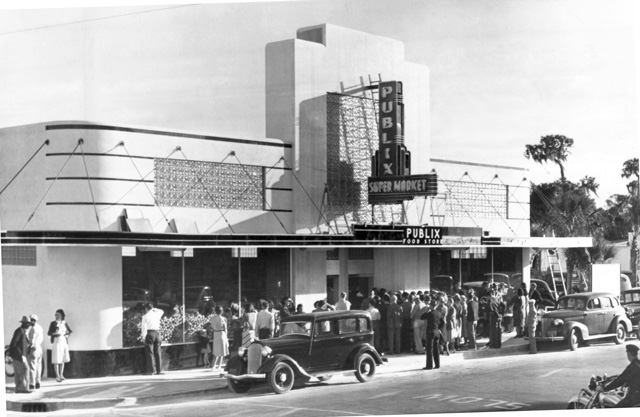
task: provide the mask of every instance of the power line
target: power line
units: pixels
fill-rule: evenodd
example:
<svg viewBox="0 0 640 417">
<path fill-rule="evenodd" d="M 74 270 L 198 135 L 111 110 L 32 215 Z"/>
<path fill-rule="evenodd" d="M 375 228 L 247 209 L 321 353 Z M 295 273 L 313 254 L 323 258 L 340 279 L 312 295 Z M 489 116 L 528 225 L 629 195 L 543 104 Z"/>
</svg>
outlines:
<svg viewBox="0 0 640 417">
<path fill-rule="evenodd" d="M 8 32 L 4 32 L 0 33 L 0 36 L 33 31 L 52 28 L 77 24 L 82 23 L 113 19 L 117 18 L 143 14 L 148 13 L 173 9 L 187 7 L 196 6 L 199 4 L 190 4 L 186 5 L 180 5 L 156 9 L 150 10 L 146 10 L 142 11 L 110 16 L 81 20 L 69 22 L 50 25 L 32 28 L 24 29 Z"/>
</svg>

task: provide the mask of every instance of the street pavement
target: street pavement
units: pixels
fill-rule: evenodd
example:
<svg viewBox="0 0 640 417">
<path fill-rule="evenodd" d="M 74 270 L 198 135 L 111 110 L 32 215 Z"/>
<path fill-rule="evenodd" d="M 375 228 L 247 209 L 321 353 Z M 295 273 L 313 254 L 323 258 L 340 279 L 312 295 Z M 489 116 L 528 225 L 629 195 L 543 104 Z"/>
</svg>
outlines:
<svg viewBox="0 0 640 417">
<path fill-rule="evenodd" d="M 366 415 L 439 413 L 482 411 L 545 410 L 565 408 L 569 398 L 585 386 L 592 373 L 618 373 L 627 365 L 624 347 L 604 342 L 571 353 L 562 346 L 546 344 L 538 355 L 528 355 L 521 339 L 505 340 L 504 350 L 488 350 L 494 355 L 480 360 L 465 360 L 475 356 L 470 352 L 443 357 L 441 370 L 423 371 L 424 355 L 407 354 L 390 356 L 388 364 L 380 367 L 374 380 L 365 384 L 358 383 L 353 374 L 337 376 L 325 383 L 313 383 L 278 397 L 264 384 L 255 387 L 244 395 L 231 394 L 226 387 L 226 380 L 208 370 L 196 369 L 169 372 L 160 376 L 139 376 L 68 380 L 62 383 L 46 382 L 38 393 L 19 398 L 21 394 L 6 394 L 13 405 L 18 401 L 58 403 L 60 411 L 44 414 L 59 416 L 65 415 L 170 416 L 211 416 L 214 409 L 216 415 L 234 416 L 258 413 L 262 416 L 277 416 L 289 414 L 301 416 Z M 512 356 L 502 355 L 511 351 Z M 508 346 L 520 346 L 512 350 Z"/>
</svg>

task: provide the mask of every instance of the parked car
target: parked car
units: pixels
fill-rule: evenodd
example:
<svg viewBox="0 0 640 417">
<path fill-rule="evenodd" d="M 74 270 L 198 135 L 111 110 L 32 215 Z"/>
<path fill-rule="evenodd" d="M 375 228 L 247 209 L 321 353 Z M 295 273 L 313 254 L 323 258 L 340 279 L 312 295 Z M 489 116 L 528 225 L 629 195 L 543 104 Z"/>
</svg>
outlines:
<svg viewBox="0 0 640 417">
<path fill-rule="evenodd" d="M 557 308 L 542 315 L 537 327 L 535 337 L 537 341 L 563 341 L 567 343 L 570 350 L 576 350 L 581 344 L 590 340 L 608 338 L 612 338 L 618 345 L 625 341 L 627 332 L 632 331 L 632 325 L 617 297 L 611 293 L 597 292 L 588 292 L 569 295 L 560 298 L 557 303 Z"/>
<path fill-rule="evenodd" d="M 542 302 L 543 306 L 548 307 L 555 307 L 558 297 L 557 293 L 551 289 L 546 281 L 538 279 L 532 278 L 529 283 L 536 283 L 537 291 L 541 294 Z"/>
<path fill-rule="evenodd" d="M 246 348 L 238 348 L 238 355 L 231 358 L 226 366 L 228 388 L 235 393 L 246 393 L 256 381 L 267 381 L 273 391 L 277 394 L 287 393 L 295 384 L 304 384 L 314 377 L 324 382 L 334 374 L 341 374 L 352 370 L 359 382 L 367 382 L 373 378 L 377 366 L 382 364 L 383 360 L 373 346 L 373 332 L 369 313 L 357 310 L 309 313 L 291 316 L 283 319 L 280 325 L 280 337 L 255 341 Z"/>
<path fill-rule="evenodd" d="M 430 289 L 444 292 L 447 294 L 453 294 L 453 277 L 448 275 L 436 275 L 431 278 L 430 283 Z"/>
<path fill-rule="evenodd" d="M 509 277 L 507 274 L 499 273 L 485 273 L 484 275 L 483 273 L 484 280 L 489 282 L 490 283 L 503 283 L 507 285 L 509 288 L 509 286 L 513 287 L 513 286 Z"/>
<path fill-rule="evenodd" d="M 620 298 L 622 306 L 626 309 L 627 315 L 632 323 L 633 329 L 635 332 L 636 336 L 640 341 L 640 287 L 635 287 L 622 292 Z"/>
</svg>

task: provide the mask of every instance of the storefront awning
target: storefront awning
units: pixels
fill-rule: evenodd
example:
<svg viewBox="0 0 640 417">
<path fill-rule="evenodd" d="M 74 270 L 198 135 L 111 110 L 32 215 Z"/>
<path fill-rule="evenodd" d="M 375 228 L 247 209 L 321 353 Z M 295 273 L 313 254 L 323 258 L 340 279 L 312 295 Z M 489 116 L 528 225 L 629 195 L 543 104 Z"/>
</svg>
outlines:
<svg viewBox="0 0 640 417">
<path fill-rule="evenodd" d="M 1 231 L 0 240 L 3 246 L 10 245 L 30 246 L 35 245 L 60 246 L 139 246 L 172 249 L 183 247 L 196 247 L 281 246 L 287 247 L 304 246 L 326 247 L 347 246 L 404 246 L 401 240 L 376 240 L 356 239 L 354 235 L 304 234 L 272 234 L 266 235 L 250 234 L 219 234 L 213 235 L 166 233 L 144 233 L 101 231 Z M 592 237 L 562 237 L 486 238 L 469 240 L 467 236 L 444 236 L 441 245 L 409 245 L 405 247 L 425 247 L 458 249 L 478 246 L 547 248 L 592 247 Z"/>
</svg>

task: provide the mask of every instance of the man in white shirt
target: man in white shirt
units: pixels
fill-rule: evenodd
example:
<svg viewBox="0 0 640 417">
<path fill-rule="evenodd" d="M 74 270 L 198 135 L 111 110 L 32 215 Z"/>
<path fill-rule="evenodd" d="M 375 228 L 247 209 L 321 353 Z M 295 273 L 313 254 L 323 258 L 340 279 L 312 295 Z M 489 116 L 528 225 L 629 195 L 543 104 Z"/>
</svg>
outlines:
<svg viewBox="0 0 640 417">
<path fill-rule="evenodd" d="M 142 337 L 144 342 L 146 363 L 146 371 L 145 375 L 151 375 L 154 371 L 154 361 L 157 376 L 163 374 L 162 370 L 161 349 L 161 345 L 162 341 L 160 331 L 160 319 L 165 313 L 161 310 L 153 307 L 152 303 L 148 303 L 144 305 L 145 313 L 142 318 L 141 329 Z"/>
<path fill-rule="evenodd" d="M 44 334 L 42 326 L 37 323 L 39 317 L 33 313 L 30 317 L 31 326 L 27 332 L 27 335 L 31 343 L 27 357 L 29 372 L 28 370 L 29 389 L 39 389 L 41 384 L 42 366 L 42 353 L 43 355 L 42 345 L 44 338 Z"/>
<path fill-rule="evenodd" d="M 258 338 L 262 340 L 263 339 L 267 339 L 273 337 L 274 332 L 275 328 L 275 319 L 273 314 L 268 309 L 269 305 L 267 301 L 263 301 L 261 305 L 262 309 L 258 312 L 256 322 L 256 327 L 258 330 Z"/>
<path fill-rule="evenodd" d="M 346 311 L 350 309 L 351 304 L 350 302 L 346 300 L 347 295 L 346 292 L 341 292 L 340 295 L 340 300 L 336 303 L 335 308 L 338 311 Z"/>
<path fill-rule="evenodd" d="M 366 311 L 370 313 L 372 321 L 372 329 L 374 332 L 374 346 L 379 353 L 381 352 L 381 339 L 380 320 L 381 316 L 379 311 L 372 301 Z"/>
</svg>

